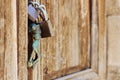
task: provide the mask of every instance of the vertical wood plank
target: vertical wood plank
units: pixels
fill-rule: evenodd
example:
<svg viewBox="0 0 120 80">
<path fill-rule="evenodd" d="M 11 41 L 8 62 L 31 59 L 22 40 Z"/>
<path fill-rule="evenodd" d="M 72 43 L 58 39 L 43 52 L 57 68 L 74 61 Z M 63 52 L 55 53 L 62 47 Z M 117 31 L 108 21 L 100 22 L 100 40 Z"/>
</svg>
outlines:
<svg viewBox="0 0 120 80">
<path fill-rule="evenodd" d="M 83 66 L 88 67 L 89 67 L 90 53 L 90 49 L 89 51 L 90 45 L 90 36 L 89 11 L 89 0 L 83 1 L 83 5 L 82 2 L 78 0 L 76 1 L 68 0 L 70 1 L 63 1 L 65 0 L 60 1 L 52 0 L 53 1 L 47 0 L 40 0 L 41 2 L 42 3 L 46 5 L 48 14 L 52 22 L 55 33 L 55 37 L 45 39 L 41 39 L 41 51 L 42 55 L 41 66 L 41 71 L 44 72 L 44 75 L 48 76 L 55 74 L 53 73 L 57 73 L 57 75 L 67 74 L 69 69 L 73 68 L 73 67 L 77 66 L 77 70 L 79 69 L 80 71 L 80 65 L 83 64 Z M 78 7 L 83 7 L 82 11 L 81 12 L 81 8 Z M 69 73 L 73 71 L 71 70 L 70 70 Z M 81 63 L 79 65 L 79 62 L 83 62 Z M 82 32 L 79 31 L 82 29 Z M 80 47 L 79 44 L 78 44 L 80 41 Z M 81 4 L 77 3 L 80 2 Z M 82 24 L 82 25 L 80 24 L 81 22 Z M 81 41 L 79 40 L 82 39 Z M 85 12 L 85 16 L 84 14 Z M 57 72 L 58 70 L 58 74 Z M 55 3 L 56 2 L 58 3 Z M 74 6 L 75 5 L 77 6 Z M 84 16 L 81 16 L 82 15 Z M 79 50 L 80 49 L 82 50 Z M 81 56 L 78 56 L 79 55 Z"/>
<path fill-rule="evenodd" d="M 41 52 L 40 50 L 41 56 L 41 62 L 40 66 L 41 76 L 41 80 L 44 80 L 44 77 L 43 77 L 46 73 L 47 75 L 48 70 L 47 63 L 47 49 L 46 45 L 47 47 L 46 39 L 41 39 L 40 43 L 41 41 L 41 49 L 40 47 Z M 40 0 L 40 2 L 46 6 L 46 0 Z"/>
<path fill-rule="evenodd" d="M 51 61 L 52 57 L 50 54 L 52 53 L 48 50 L 50 50 L 50 47 L 51 39 L 47 38 L 45 39 L 46 41 L 45 40 L 46 45 L 45 49 L 46 51 L 45 55 L 46 57 L 44 59 L 45 63 L 46 62 L 44 66 L 44 74 L 46 74 L 50 73 L 51 69 L 52 69 L 51 65 Z M 49 18 L 50 16 L 50 1 L 49 3 L 50 0 L 45 0 L 47 1 L 42 0 L 45 2 L 43 2 L 46 7 Z M 53 45 L 55 43 L 52 42 Z M 52 49 L 52 44 L 51 46 Z M 53 1 L 51 1 L 51 2 L 52 2 Z M 43 47 L 43 49 L 44 49 L 44 48 Z M 54 51 L 54 50 L 53 49 L 53 51 Z M 53 64 L 54 66 L 54 63 Z"/>
<path fill-rule="evenodd" d="M 81 7 L 82 9 L 81 4 L 81 0 L 79 0 L 78 3 L 79 7 L 78 5 L 78 14 L 79 12 L 78 17 L 79 17 L 78 20 L 78 39 L 79 43 L 78 41 L 79 47 L 78 45 L 79 49 L 78 53 L 79 51 L 79 63 L 81 66 L 81 59 L 82 61 L 81 56 L 81 41 L 80 43 L 81 37 L 81 27 L 80 27 L 82 23 L 81 18 Z"/>
<path fill-rule="evenodd" d="M 16 15 L 16 0 L 4 0 L 5 3 L 3 4 L 7 4 L 4 8 L 3 12 L 4 10 L 5 12 L 5 55 L 4 60 L 5 58 L 4 65 L 4 80 L 17 80 L 17 26 L 16 22 L 17 24 Z"/>
<path fill-rule="evenodd" d="M 100 80 L 106 80 L 106 66 L 107 62 L 106 57 L 106 32 L 105 19 L 105 0 L 98 0 L 99 9 L 98 7 L 99 11 L 99 72 Z"/>
<path fill-rule="evenodd" d="M 58 39 L 59 41 L 58 45 L 59 43 L 60 53 L 59 51 L 60 55 L 59 56 L 61 61 L 60 61 L 59 65 L 60 63 L 60 69 L 61 69 L 65 68 L 61 65 L 64 63 L 65 63 L 65 61 L 63 57 L 62 56 L 62 45 L 63 47 L 62 42 L 62 36 L 63 38 L 62 33 L 62 26 L 63 28 L 62 24 L 63 18 L 62 20 L 63 16 L 61 16 L 63 11 L 64 11 L 64 4 L 61 3 L 64 3 L 64 0 L 59 1 L 61 0 L 59 0 L 58 3 L 59 6 L 58 7 L 59 12 L 58 17 L 59 21 L 58 25 L 59 27 L 58 28 L 59 32 L 58 30 L 59 35 Z"/>
<path fill-rule="evenodd" d="M 27 34 L 28 36 L 27 31 L 28 33 L 27 29 L 28 31 L 27 26 L 28 28 L 27 23 L 27 0 L 18 0 L 17 3 L 17 12 L 18 16 L 17 14 L 18 20 L 17 18 L 18 23 L 17 27 L 18 25 L 18 31 L 17 29 L 18 33 L 18 47 L 19 45 L 18 50 L 18 79 L 21 80 L 27 80 L 28 79 L 27 76 L 28 72 L 27 74 L 27 58 L 28 52 L 27 54 L 28 50 L 27 47 L 28 41 L 27 37 L 28 38 Z"/>
<path fill-rule="evenodd" d="M 63 69 L 67 67 L 67 60 L 68 62 L 67 58 L 70 58 L 66 56 L 69 54 L 69 50 L 68 52 L 69 48 L 69 28 L 71 20 L 70 18 L 71 14 L 69 9 L 71 8 L 71 0 L 67 1 L 69 0 L 63 1 L 65 0 L 61 0 L 60 2 L 59 0 L 59 16 L 58 14 L 59 20 L 59 35 L 60 45 L 59 43 L 60 47 L 61 61 L 61 69 Z M 65 69 L 63 73 L 66 73 Z"/>
<path fill-rule="evenodd" d="M 60 50 L 59 48 L 60 51 L 58 52 L 62 55 L 59 56 L 60 61 L 59 65 L 60 63 L 60 70 L 59 71 L 61 72 L 57 73 L 61 75 L 66 73 L 66 68 L 70 66 L 69 61 L 70 57 L 69 56 L 70 54 L 69 49 L 70 49 L 69 45 L 70 41 L 69 42 L 70 34 L 71 18 L 70 20 L 71 16 L 71 10 L 69 10 L 71 7 L 71 0 L 60 0 L 62 1 L 59 0 L 58 5 L 60 6 L 58 8 L 59 12 L 58 17 L 59 21 L 58 25 L 59 29 L 58 27 L 59 32 L 58 30 L 59 36 L 58 34 L 59 39 L 58 37 L 59 43 L 58 42 L 59 46 Z M 62 70 L 64 71 L 61 71 Z"/>
<path fill-rule="evenodd" d="M 58 41 L 59 43 L 58 36 L 59 38 L 59 34 L 58 31 L 59 33 L 58 26 L 59 28 L 58 24 L 59 20 L 58 19 L 58 13 L 59 15 L 58 6 L 59 6 L 58 3 L 59 0 L 54 0 L 53 9 L 54 7 L 53 11 L 54 10 L 53 12 L 54 16 L 53 15 L 54 19 L 52 22 L 53 25 L 54 23 L 54 28 L 55 38 L 55 42 L 57 43 L 54 43 L 56 50 L 55 49 L 56 56 L 55 61 L 56 59 L 55 65 L 56 63 L 55 70 L 56 71 L 58 71 L 60 68 L 60 63 L 59 65 L 60 61 L 60 57 L 59 48 L 60 50 L 59 46 Z M 52 17 L 52 14 L 51 15 Z"/>
<path fill-rule="evenodd" d="M 68 66 L 67 65 L 68 69 L 70 67 L 78 66 L 79 64 L 79 59 L 80 61 L 79 54 L 79 46 L 78 41 L 79 43 L 78 37 L 79 39 L 78 32 L 78 20 L 79 16 L 78 13 L 79 15 L 78 11 L 79 5 L 78 4 L 78 0 L 72 1 L 74 0 L 71 0 L 71 10 L 67 9 L 69 10 L 68 14 L 70 14 L 67 16 L 71 16 L 68 18 L 72 20 L 70 21 L 68 27 L 69 25 L 69 44 L 68 57 L 69 57 L 68 62 L 67 60 Z"/>
<path fill-rule="evenodd" d="M 55 40 L 56 36 L 52 37 L 47 38 L 47 42 L 45 43 L 47 43 L 46 48 L 47 46 L 47 53 L 46 51 L 47 57 L 47 61 L 48 73 L 52 73 L 50 72 L 55 71 L 55 67 L 56 67 L 55 63 L 56 51 L 56 38 Z M 54 14 L 55 16 L 54 11 L 54 0 L 49 1 L 51 0 L 47 0 L 46 2 L 47 12 L 52 24 L 53 30 L 55 34 L 55 22 L 54 24 L 55 19 Z M 56 5 L 57 5 L 57 4 L 56 3 Z"/>
<path fill-rule="evenodd" d="M 41 39 L 42 42 L 40 43 L 44 45 L 41 45 L 42 52 L 41 50 L 43 61 L 43 66 L 44 72 L 43 70 L 44 74 L 52 73 L 51 72 L 55 71 L 56 67 L 56 64 L 55 66 L 56 63 L 55 64 L 56 55 L 56 43 L 57 45 L 56 41 L 56 34 L 55 27 L 57 26 L 54 26 L 58 24 L 52 23 L 56 21 L 54 20 L 59 16 L 53 17 L 56 15 L 56 11 L 54 9 L 55 7 L 54 6 L 58 5 L 54 2 L 58 2 L 54 0 L 51 1 L 47 0 L 46 1 L 42 0 L 41 1 L 41 3 L 45 4 L 47 9 L 48 14 L 53 26 L 53 28 L 55 35 L 54 37 L 52 37 L 45 39 Z"/>
<path fill-rule="evenodd" d="M 79 0 L 75 1 L 71 1 L 73 0 L 66 1 L 68 0 L 64 1 L 65 0 L 58 1 L 58 9 L 56 12 L 58 13 L 58 20 L 57 24 L 56 23 L 54 20 L 55 19 L 57 19 L 57 18 L 51 18 L 55 15 L 53 14 L 55 13 L 51 12 L 55 7 L 52 6 L 54 1 L 51 1 L 47 0 L 47 3 L 46 1 L 42 1 L 45 2 L 47 7 L 47 11 L 50 12 L 49 15 L 52 20 L 53 24 L 54 25 L 59 25 L 58 26 L 57 28 L 54 26 L 55 28 L 56 33 L 57 32 L 55 36 L 57 38 L 55 42 L 54 39 L 56 38 L 50 39 L 46 39 L 46 46 L 42 49 L 46 49 L 47 53 L 45 56 L 47 58 L 44 58 L 45 65 L 47 65 L 48 66 L 43 68 L 47 70 L 44 72 L 48 74 L 44 75 L 48 77 L 46 78 L 52 77 L 50 76 L 55 77 L 62 76 L 62 75 L 74 72 L 78 70 L 84 69 L 83 68 L 83 66 L 81 69 L 81 65 L 82 63 L 85 69 L 86 66 L 86 68 L 89 67 L 90 53 L 90 35 L 89 12 L 89 0 L 83 1 L 84 4 L 79 4 L 78 2 L 82 3 Z M 82 33 L 81 32 L 80 34 L 81 27 L 82 29 L 81 24 L 83 24 L 85 28 L 84 28 Z M 82 5 L 84 9 L 81 11 L 82 10 L 78 8 L 82 6 L 80 5 Z M 53 47 L 55 44 L 57 49 L 55 49 L 53 48 Z M 85 43 L 80 46 L 78 45 L 81 45 L 77 43 L 83 43 Z M 81 19 L 81 15 L 83 15 L 84 16 L 83 19 Z M 81 42 L 80 41 L 80 39 L 85 38 L 82 42 L 82 39 Z M 81 53 L 79 49 L 82 49 L 82 55 Z M 79 61 L 84 62 L 79 64 Z M 56 55 L 55 61 L 54 63 L 54 58 Z M 56 67 L 57 67 L 57 70 L 53 69 Z M 84 15 L 84 11 L 86 14 Z M 82 37 L 81 37 L 81 33 L 82 35 Z M 53 65 L 54 67 L 54 68 L 52 67 Z M 52 49 L 53 51 L 51 51 Z M 53 50 L 57 50 L 55 51 Z M 85 23 L 82 23 L 83 22 Z M 54 53 L 51 53 L 52 52 Z"/>
<path fill-rule="evenodd" d="M 5 48 L 4 43 L 4 8 L 3 10 L 4 6 L 4 0 L 0 0 L 0 50 L 1 48 L 0 53 L 0 80 L 4 80 L 4 49 L 5 51 L 4 46 Z"/>
<path fill-rule="evenodd" d="M 80 34 L 79 32 L 80 36 L 79 34 L 80 45 L 80 49 L 79 47 L 80 51 L 80 60 L 81 58 L 80 63 L 83 67 L 84 66 L 88 67 L 90 62 L 89 63 L 90 59 L 89 61 L 90 49 L 90 30 L 89 15 L 89 0 L 81 0 L 80 2 L 81 8 L 79 9 L 81 9 L 79 13 L 80 13 L 80 17 L 79 22 L 80 20 L 79 26 L 80 24 L 79 28 Z"/>
<path fill-rule="evenodd" d="M 98 11 L 97 13 L 98 9 L 97 11 L 98 7 L 98 4 L 97 6 L 98 2 L 97 0 L 92 0 L 91 3 L 92 8 L 90 9 L 92 9 L 91 12 L 92 10 L 91 15 L 92 15 L 91 20 L 91 57 L 92 55 L 91 60 L 92 58 L 91 62 L 91 66 L 93 70 L 93 71 L 98 72 L 98 13 L 97 15 Z"/>
<path fill-rule="evenodd" d="M 60 70 L 60 57 L 61 55 L 59 51 L 60 47 L 59 49 L 59 43 L 58 45 L 59 41 L 58 39 L 59 37 L 58 31 L 59 33 L 58 26 L 58 0 L 53 0 L 51 1 L 47 0 L 46 4 L 47 8 L 47 11 L 49 16 L 52 23 L 55 36 L 47 39 L 47 46 L 46 44 L 47 48 L 47 56 L 46 54 L 47 58 L 47 63 L 46 64 L 48 68 L 48 74 L 52 75 L 52 73 L 54 73 L 56 71 Z M 51 79 L 51 77 L 47 75 L 45 75 L 44 79 L 47 80 Z"/>
</svg>

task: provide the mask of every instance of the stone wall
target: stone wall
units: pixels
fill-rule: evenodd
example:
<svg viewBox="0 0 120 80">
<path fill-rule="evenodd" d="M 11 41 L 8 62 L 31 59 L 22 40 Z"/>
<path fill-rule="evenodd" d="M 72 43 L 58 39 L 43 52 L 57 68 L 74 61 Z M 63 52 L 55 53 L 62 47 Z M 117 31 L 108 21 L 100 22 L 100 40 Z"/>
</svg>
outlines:
<svg viewBox="0 0 120 80">
<path fill-rule="evenodd" d="M 108 46 L 107 44 L 108 48 L 108 76 L 107 74 L 108 78 L 107 80 L 120 80 L 120 0 L 106 0 L 106 8 L 107 6 L 106 11 L 106 19 L 107 31 L 108 29 L 107 34 L 108 39 L 107 37 Z"/>
</svg>

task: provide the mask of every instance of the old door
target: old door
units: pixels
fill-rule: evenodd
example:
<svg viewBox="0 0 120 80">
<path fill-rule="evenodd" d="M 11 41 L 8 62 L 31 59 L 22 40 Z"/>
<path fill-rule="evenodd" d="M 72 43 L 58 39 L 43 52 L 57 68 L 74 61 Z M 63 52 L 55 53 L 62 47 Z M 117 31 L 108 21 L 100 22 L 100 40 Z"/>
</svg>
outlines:
<svg viewBox="0 0 120 80">
<path fill-rule="evenodd" d="M 42 59 L 43 63 L 42 61 L 43 68 L 42 66 L 44 78 L 46 80 L 53 79 L 67 75 L 81 70 L 90 68 L 90 13 L 89 0 L 50 0 L 44 1 L 46 0 L 41 0 L 41 3 L 43 3 L 46 5 L 48 13 L 52 22 L 54 31 L 55 32 L 55 36 L 42 41 L 41 43 L 42 45 L 42 50 L 41 52 L 43 56 Z"/>
<path fill-rule="evenodd" d="M 41 58 L 40 62 L 37 66 L 33 71 L 29 70 L 28 71 L 28 76 L 24 75 L 26 73 L 27 75 L 27 70 L 26 66 L 27 56 L 28 48 L 26 43 L 28 38 L 27 35 L 27 1 L 25 1 L 19 0 L 18 11 L 18 26 L 19 24 L 18 33 L 18 53 L 19 51 L 18 58 L 18 63 L 19 61 L 18 68 L 18 75 L 20 80 L 49 80 L 53 79 L 60 80 L 88 80 L 98 80 L 100 77 L 100 80 L 105 80 L 106 76 L 106 50 L 105 38 L 106 40 L 105 31 L 106 33 L 104 14 L 104 9 L 105 5 L 104 4 L 104 0 L 35 0 L 42 3 L 46 5 L 48 14 L 53 25 L 53 29 L 55 33 L 54 37 L 47 38 L 45 39 L 41 39 Z"/>
<path fill-rule="evenodd" d="M 40 62 L 33 71 L 27 69 L 27 63 L 28 47 L 27 42 L 28 44 L 28 31 L 27 26 L 28 28 L 27 22 L 28 18 L 27 9 L 27 0 L 0 0 L 0 50 L 0 80 L 34 80 L 52 80 L 50 79 L 62 80 L 106 80 L 106 63 L 107 65 L 106 56 L 106 36 L 105 15 L 105 0 L 36 0 L 46 5 L 48 13 L 52 22 L 55 35 L 54 37 L 43 39 L 41 39 L 41 58 Z"/>
<path fill-rule="evenodd" d="M 52 22 L 54 31 L 55 32 L 55 36 L 47 39 L 42 39 L 41 45 L 42 51 L 41 49 L 42 57 L 43 72 L 44 78 L 42 79 L 47 80 L 54 79 L 60 77 L 76 72 L 81 70 L 90 68 L 90 15 L 89 0 L 45 0 L 41 0 L 41 3 L 43 3 L 46 5 L 48 13 Z"/>
<path fill-rule="evenodd" d="M 101 47 L 105 47 L 105 30 L 104 11 L 104 0 L 100 1 L 94 0 L 45 0 L 41 0 L 40 2 L 45 4 L 47 8 L 48 13 L 52 22 L 55 35 L 54 37 L 46 39 L 43 39 L 41 43 L 41 52 L 42 56 L 41 63 L 43 75 L 43 79 L 46 80 L 54 79 L 63 80 L 70 79 L 70 80 L 74 79 L 78 79 L 82 80 L 84 79 L 88 79 L 92 80 L 92 79 L 96 80 L 99 78 L 102 80 L 104 80 L 106 76 L 106 53 L 105 53 L 103 48 Z M 85 75 L 80 77 L 80 73 L 81 75 L 85 74 Z M 75 74 L 72 73 L 77 73 L 75 77 Z M 100 76 L 97 75 L 100 74 Z M 69 76 L 64 76 L 67 75 Z"/>
</svg>

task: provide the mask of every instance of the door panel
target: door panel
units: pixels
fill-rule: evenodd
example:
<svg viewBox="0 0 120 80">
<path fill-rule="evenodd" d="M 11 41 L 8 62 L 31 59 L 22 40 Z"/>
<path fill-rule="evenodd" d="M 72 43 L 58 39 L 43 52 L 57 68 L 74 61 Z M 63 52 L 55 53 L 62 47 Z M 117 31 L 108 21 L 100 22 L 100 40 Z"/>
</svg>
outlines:
<svg viewBox="0 0 120 80">
<path fill-rule="evenodd" d="M 91 76 L 96 76 L 97 78 L 100 77 L 100 80 L 105 80 L 106 68 L 106 52 L 105 54 L 106 48 L 106 37 L 105 32 L 106 34 L 105 19 L 105 11 L 104 13 L 105 4 L 104 6 L 105 1 L 103 0 L 74 0 L 76 1 L 70 0 L 40 0 L 41 3 L 45 4 L 47 8 L 48 14 L 51 20 L 53 25 L 53 29 L 55 33 L 55 36 L 50 38 L 42 39 L 41 40 L 41 55 L 40 64 L 37 64 L 34 70 L 28 70 L 29 75 L 28 78 L 30 80 L 37 80 L 35 79 L 42 80 L 47 80 L 54 79 L 58 77 L 59 77 L 63 78 L 60 80 L 69 80 L 71 79 L 67 79 L 72 76 L 73 78 L 80 75 L 81 78 L 78 79 L 84 79 L 84 77 L 81 77 L 84 75 L 89 77 L 85 78 L 91 80 Z M 27 38 L 28 37 L 24 38 L 26 36 L 21 36 L 21 37 L 25 42 Z M 64 76 L 68 74 L 72 75 L 67 75 L 70 77 L 65 78 L 61 76 Z M 90 46 L 90 39 L 92 36 L 92 43 Z M 19 50 L 25 51 L 27 50 L 23 48 Z M 92 32 L 91 37 L 90 36 L 90 28 Z M 91 15 L 89 9 L 92 9 Z M 19 11 L 21 11 L 21 7 L 19 7 Z M 23 22 L 20 18 L 19 21 Z M 89 6 L 89 3 L 93 4 Z M 75 73 L 77 74 L 71 74 L 72 73 L 76 72 Z M 21 70 L 19 66 L 19 71 Z M 18 37 L 21 34 L 19 33 Z M 19 47 L 21 46 L 23 45 L 19 45 Z M 90 72 L 89 70 L 88 68 L 90 68 Z M 89 74 L 91 75 L 87 75 L 87 73 Z M 35 0 L 38 1 L 40 1 L 39 0 Z M 22 14 L 22 13 L 23 12 L 19 13 Z M 27 31 L 27 30 L 28 29 L 24 30 Z M 89 18 L 92 17 L 91 19 Z"/>
<path fill-rule="evenodd" d="M 93 11 L 91 16 L 97 17 L 94 21 L 94 19 L 95 18 L 90 19 L 93 25 L 90 27 L 90 23 L 89 19 L 90 15 L 89 10 L 89 0 L 74 0 L 76 1 L 70 0 L 41 0 L 41 2 L 45 4 L 47 6 L 47 10 L 53 25 L 54 33 L 55 31 L 55 36 L 50 38 L 45 39 L 41 39 L 41 58 L 40 63 L 36 65 L 37 66 L 33 69 L 28 69 L 27 71 L 27 58 L 28 48 L 27 44 L 28 42 L 28 38 L 27 19 L 28 21 L 27 12 L 27 0 L 19 0 L 17 3 L 16 0 L 4 0 L 6 1 L 1 0 L 0 3 L 0 45 L 1 43 L 0 50 L 0 71 L 1 71 L 0 75 L 0 79 L 3 80 L 3 79 L 8 80 L 18 80 L 16 79 L 25 80 L 50 80 L 59 77 L 63 80 L 82 79 L 80 80 L 87 79 L 92 80 L 91 76 L 92 77 L 96 76 L 96 77 L 101 79 L 98 80 L 106 80 L 106 73 L 107 71 L 106 66 L 107 62 L 106 57 L 107 59 L 106 52 L 106 36 L 105 15 L 105 0 L 91 0 L 92 2 L 97 1 L 95 4 L 98 10 L 95 13 L 98 16 L 94 16 L 94 11 Z M 93 43 L 91 45 L 93 50 L 93 48 L 95 48 L 95 52 L 94 50 L 90 55 L 90 28 L 91 28 L 93 29 L 91 30 L 96 32 L 98 36 L 96 41 L 95 42 L 92 40 L 96 39 L 96 36 L 93 37 L 93 33 L 92 35 L 92 39 L 91 39 Z M 99 46 L 95 47 L 95 43 Z M 71 72 L 72 73 L 75 72 L 75 74 L 70 74 Z M 66 77 L 60 77 L 64 75 Z M 92 58 L 92 61 L 89 60 Z M 66 75 L 69 74 L 67 77 L 65 75 Z M 93 79 L 93 80 L 97 80 L 98 79 Z M 13 73 L 14 71 L 14 74 L 10 74 Z M 97 22 L 95 22 L 96 19 Z M 82 76 L 85 75 L 85 77 Z M 35 0 L 38 1 L 40 0 Z M 6 6 L 4 5 L 7 4 Z M 17 4 L 15 5 L 12 4 Z"/>
<path fill-rule="evenodd" d="M 45 79 L 49 79 L 59 77 L 65 75 L 91 67 L 90 66 L 90 28 L 90 24 L 89 17 L 90 19 L 89 12 L 89 0 L 74 0 L 76 1 L 70 0 L 41 0 L 41 3 L 43 3 L 46 5 L 49 17 L 52 22 L 54 31 L 55 32 L 55 36 L 50 38 L 45 39 L 41 39 L 41 47 L 42 61 L 41 61 L 43 68 L 42 66 L 44 77 Z"/>
</svg>

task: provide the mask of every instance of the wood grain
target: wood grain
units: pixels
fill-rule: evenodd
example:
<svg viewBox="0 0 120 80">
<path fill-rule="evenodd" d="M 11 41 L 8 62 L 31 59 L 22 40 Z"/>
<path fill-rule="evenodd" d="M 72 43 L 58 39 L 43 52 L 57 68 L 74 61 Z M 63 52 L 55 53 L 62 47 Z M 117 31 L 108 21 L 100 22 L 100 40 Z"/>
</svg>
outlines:
<svg viewBox="0 0 120 80">
<path fill-rule="evenodd" d="M 106 67 L 107 63 L 106 52 L 106 32 L 105 19 L 105 1 L 104 0 L 100 0 L 98 1 L 99 5 L 98 3 L 99 7 L 98 10 L 99 8 L 99 66 L 100 64 L 99 68 L 99 72 L 100 80 L 106 80 L 106 71 L 107 73 L 106 69 L 107 71 Z"/>
<path fill-rule="evenodd" d="M 98 44 L 99 41 L 98 36 L 98 32 L 99 34 L 98 29 L 99 29 L 98 24 L 98 13 L 97 15 L 98 11 L 98 4 L 97 6 L 98 2 L 97 0 L 92 0 L 94 1 L 91 1 L 92 8 L 91 13 L 92 17 L 91 18 L 91 69 L 92 67 L 93 71 L 98 72 L 98 60 L 97 62 L 98 58 L 98 47 L 99 49 Z"/>
<path fill-rule="evenodd" d="M 68 57 L 69 58 L 67 62 L 68 64 L 67 65 L 68 69 L 70 67 L 77 66 L 79 63 L 80 58 L 79 57 L 79 53 L 80 55 L 79 50 L 79 43 L 78 45 L 79 41 L 79 35 L 78 37 L 79 33 L 78 35 L 79 30 L 78 32 L 78 27 L 79 19 L 78 21 L 79 17 L 79 12 L 78 14 L 79 8 L 79 0 L 74 1 L 72 0 L 71 1 L 71 9 L 69 13 L 68 14 L 70 13 L 70 18 L 69 18 L 71 21 L 69 25 L 69 36 L 70 34 L 69 39 L 69 46 L 68 44 L 69 48 L 68 52 L 69 50 Z"/>
<path fill-rule="evenodd" d="M 1 48 L 0 53 L 0 80 L 3 80 L 4 79 L 3 75 L 4 77 L 4 54 L 5 49 L 4 46 L 5 48 L 4 44 L 5 46 L 4 41 L 4 35 L 5 37 L 4 31 L 4 27 L 5 29 L 4 24 L 4 8 L 3 10 L 4 6 L 4 0 L 0 0 L 0 50 Z"/>
<path fill-rule="evenodd" d="M 89 59 L 90 55 L 89 57 L 90 53 L 90 26 L 89 17 L 90 19 L 89 12 L 89 0 L 80 0 L 79 4 L 80 3 L 79 5 L 82 5 L 80 7 L 81 11 L 80 9 L 79 12 L 80 14 L 81 12 L 79 20 L 81 22 L 77 25 L 79 25 L 79 41 L 80 49 L 79 47 L 80 51 L 80 60 L 81 58 L 80 63 L 82 65 L 86 65 L 87 68 L 89 66 L 90 58 Z"/>
<path fill-rule="evenodd" d="M 0 52 L 0 71 L 1 71 L 0 75 L 0 79 L 9 80 L 18 80 L 16 79 L 23 80 L 42 80 L 51 79 L 76 72 L 87 68 L 90 67 L 90 23 L 89 4 L 89 0 L 74 0 L 76 1 L 70 0 L 36 0 L 34 1 L 40 2 L 46 5 L 48 14 L 53 26 L 53 31 L 54 29 L 55 36 L 50 38 L 42 39 L 39 41 L 41 42 L 40 47 L 41 58 L 39 63 L 36 66 L 34 70 L 30 69 L 27 70 L 27 66 L 28 48 L 28 27 L 27 18 L 28 20 L 27 13 L 27 0 L 20 0 L 16 2 L 16 0 L 1 0 L 0 2 L 0 23 L 3 23 L 2 25 L 0 24 L 0 48 L 2 49 Z M 4 5 L 4 4 L 7 4 L 4 9 L 3 11 Z"/>
<path fill-rule="evenodd" d="M 45 39 L 41 39 L 41 45 L 40 49 L 41 57 L 41 62 L 40 66 L 41 74 L 41 79 L 44 80 L 44 79 L 43 75 L 47 73 L 48 72 L 47 61 L 47 46 L 46 48 L 47 44 L 46 42 L 48 41 Z M 46 4 L 46 0 L 40 0 L 40 2 L 46 6 L 48 6 Z"/>
<path fill-rule="evenodd" d="M 3 8 L 6 8 L 2 11 L 5 11 L 5 15 L 4 17 L 5 21 L 4 25 L 5 23 L 4 27 L 5 25 L 5 32 L 4 30 L 5 34 L 5 46 L 4 61 L 4 80 L 17 80 L 17 27 L 16 12 L 16 7 L 15 3 L 16 5 L 16 0 L 4 0 L 4 4 L 8 4 Z"/>
<path fill-rule="evenodd" d="M 87 67 L 89 67 L 90 57 L 90 33 L 89 10 L 89 0 L 84 1 L 83 0 L 84 4 L 80 3 L 80 1 L 79 0 L 73 1 L 72 0 L 66 1 L 63 0 L 59 1 L 54 0 L 50 1 L 49 0 L 45 1 L 41 0 L 42 3 L 46 4 L 47 8 L 48 15 L 49 15 L 53 25 L 53 28 L 55 32 L 55 36 L 47 39 L 45 40 L 44 38 L 43 42 L 40 43 L 45 45 L 40 48 L 42 49 L 41 54 L 45 56 L 43 59 L 43 64 L 44 74 L 49 75 L 53 74 L 53 72 L 55 72 L 60 75 L 60 74 L 64 73 L 68 74 L 68 71 L 65 69 L 68 69 L 74 66 L 74 67 L 79 65 L 81 64 L 82 65 L 86 68 Z M 81 12 L 81 7 L 82 5 L 84 9 Z M 81 22 L 83 24 L 85 28 L 82 28 Z M 70 70 L 71 74 L 74 70 Z M 81 15 L 83 15 L 84 16 L 83 20 Z M 81 34 L 80 30 L 84 31 Z M 64 72 L 58 72 L 62 70 Z M 85 15 L 84 14 L 85 12 L 87 14 Z M 57 78 L 57 75 L 53 75 L 56 76 Z M 79 14 L 80 13 L 81 13 L 83 14 Z M 78 66 L 80 67 L 82 66 Z M 75 5 L 77 6 L 74 6 Z M 81 39 L 83 40 L 80 40 Z"/>
<path fill-rule="evenodd" d="M 51 80 L 51 79 L 55 79 L 60 77 L 63 77 L 72 73 L 75 73 L 81 70 L 87 69 L 84 66 L 78 65 L 78 66 L 70 67 L 70 68 L 65 68 L 58 71 L 54 71 L 51 74 L 46 74 L 46 75 L 44 75 L 44 80 Z M 65 72 L 65 71 L 67 71 Z M 68 72 L 66 73 L 66 72 Z"/>
<path fill-rule="evenodd" d="M 65 76 L 55 79 L 56 80 L 98 80 L 98 76 L 94 71 L 93 73 L 92 69 L 88 69 L 81 72 L 78 72 Z"/>
<path fill-rule="evenodd" d="M 28 75 L 27 68 L 27 62 L 28 48 L 27 50 L 28 46 L 28 35 L 27 31 L 28 33 L 27 29 L 28 30 L 27 26 L 28 28 L 27 23 L 27 19 L 28 21 L 27 16 L 27 0 L 20 0 L 18 1 L 17 2 L 17 27 L 18 25 L 17 29 L 18 33 L 17 31 L 18 35 L 18 40 L 17 38 L 18 42 L 18 79 L 21 80 L 27 80 L 27 73 Z"/>
<path fill-rule="evenodd" d="M 55 40 L 55 36 L 53 37 L 47 38 L 46 41 L 46 45 L 47 43 L 46 48 L 46 52 L 47 56 L 46 54 L 47 58 L 47 64 L 46 64 L 48 68 L 47 74 L 48 73 L 50 73 L 55 70 L 55 63 L 56 51 L 55 53 L 56 49 L 56 47 L 55 49 L 56 45 L 55 42 L 56 44 Z M 53 28 L 54 31 L 55 29 L 54 23 L 55 25 L 54 21 L 55 20 L 54 13 L 54 1 L 56 0 L 53 0 L 49 1 L 51 0 L 46 0 L 46 4 L 48 15 L 51 21 Z"/>
</svg>

